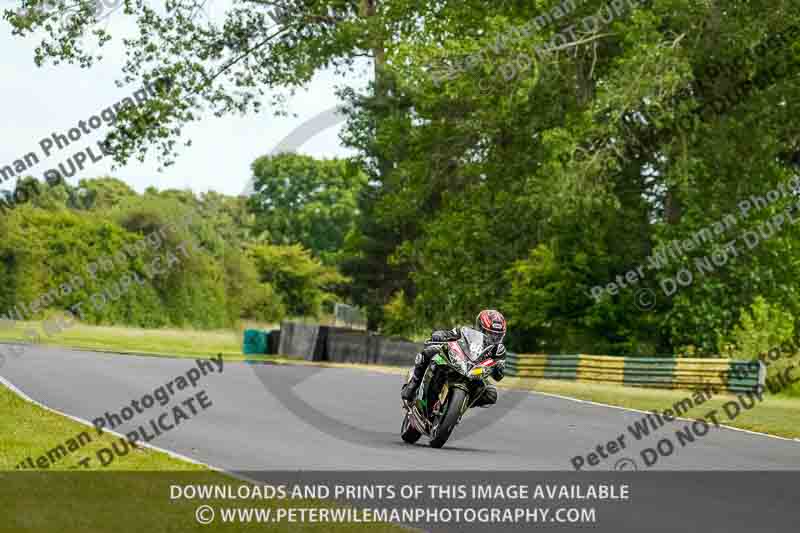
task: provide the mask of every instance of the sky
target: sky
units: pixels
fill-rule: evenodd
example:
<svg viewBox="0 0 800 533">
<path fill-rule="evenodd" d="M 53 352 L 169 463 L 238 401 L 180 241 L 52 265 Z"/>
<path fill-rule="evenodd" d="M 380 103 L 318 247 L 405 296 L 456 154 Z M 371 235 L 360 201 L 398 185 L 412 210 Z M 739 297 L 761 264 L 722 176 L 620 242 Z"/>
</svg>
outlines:
<svg viewBox="0 0 800 533">
<path fill-rule="evenodd" d="M 36 66 L 33 60 L 35 48 L 42 36 L 12 37 L 10 23 L 0 19 L 0 95 L 0 167 L 8 166 L 33 150 L 41 161 L 27 172 L 41 179 L 45 171 L 67 161 L 70 156 L 100 141 L 108 130 L 105 125 L 62 150 L 55 150 L 45 159 L 39 141 L 55 133 L 66 134 L 68 130 L 132 93 L 140 87 L 117 88 L 114 81 L 120 77 L 124 53 L 118 38 L 103 47 L 104 60 L 89 69 L 67 64 Z M 251 176 L 250 165 L 257 157 L 267 154 L 290 132 L 307 120 L 339 103 L 335 93 L 336 87 L 345 84 L 358 87 L 366 86 L 366 75 L 348 80 L 335 75 L 332 71 L 321 71 L 304 90 L 300 90 L 289 101 L 289 117 L 275 117 L 269 110 L 267 97 L 262 113 L 243 116 L 215 117 L 211 114 L 185 128 L 179 143 L 191 138 L 192 147 L 182 147 L 174 165 L 160 171 L 155 151 L 142 163 L 135 159 L 113 171 L 111 159 L 107 157 L 95 163 L 87 163 L 84 169 L 66 181 L 75 185 L 80 179 L 108 175 L 121 179 L 141 193 L 146 187 L 190 189 L 196 192 L 215 191 L 227 194 L 242 194 Z M 320 132 L 298 148 L 298 152 L 318 157 L 346 156 L 352 153 L 342 145 L 338 137 L 342 123 Z M 111 13 L 100 23 L 114 36 L 136 27 L 130 18 L 120 11 Z M 222 18 L 225 1 L 216 0 L 209 4 L 209 16 L 215 19 Z M 21 0 L 0 0 L 0 12 Z M 15 178 L 0 184 L 0 189 L 13 189 Z"/>
</svg>

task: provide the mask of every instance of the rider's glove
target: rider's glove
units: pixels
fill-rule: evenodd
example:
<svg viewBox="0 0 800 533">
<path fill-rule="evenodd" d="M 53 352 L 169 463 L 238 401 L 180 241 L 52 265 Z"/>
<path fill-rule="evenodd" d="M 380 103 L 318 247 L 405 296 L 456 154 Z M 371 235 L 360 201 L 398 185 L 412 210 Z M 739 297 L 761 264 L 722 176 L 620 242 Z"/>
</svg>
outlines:
<svg viewBox="0 0 800 533">
<path fill-rule="evenodd" d="M 503 379 L 505 371 L 505 361 L 503 360 L 497 363 L 492 369 L 492 376 L 497 382 Z"/>
</svg>

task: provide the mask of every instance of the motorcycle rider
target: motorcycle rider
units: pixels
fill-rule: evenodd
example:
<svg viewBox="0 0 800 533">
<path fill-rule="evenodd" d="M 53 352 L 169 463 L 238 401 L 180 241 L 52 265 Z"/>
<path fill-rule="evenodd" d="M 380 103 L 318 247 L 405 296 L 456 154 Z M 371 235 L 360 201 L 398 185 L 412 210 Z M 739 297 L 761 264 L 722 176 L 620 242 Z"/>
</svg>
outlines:
<svg viewBox="0 0 800 533">
<path fill-rule="evenodd" d="M 506 350 L 502 342 L 506 332 L 506 320 L 498 310 L 483 310 L 476 316 L 475 329 L 484 334 L 486 347 L 492 344 L 493 348 L 488 355 L 499 362 L 492 369 L 492 376 L 497 382 L 504 378 L 504 373 Z M 449 330 L 434 331 L 422 350 L 416 355 L 412 378 L 402 387 L 401 398 L 406 401 L 413 401 L 414 397 L 431 360 L 440 350 L 442 344 L 460 339 L 462 335 L 460 326 Z M 487 383 L 487 388 L 481 396 L 472 406 L 476 407 L 493 405 L 497 400 L 497 388 L 492 384 Z"/>
</svg>

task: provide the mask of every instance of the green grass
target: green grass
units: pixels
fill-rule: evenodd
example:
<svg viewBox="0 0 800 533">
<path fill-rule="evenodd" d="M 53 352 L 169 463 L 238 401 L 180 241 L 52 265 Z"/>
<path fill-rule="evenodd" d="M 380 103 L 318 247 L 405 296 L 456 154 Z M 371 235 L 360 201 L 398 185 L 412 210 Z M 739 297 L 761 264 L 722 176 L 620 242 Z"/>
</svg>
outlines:
<svg viewBox="0 0 800 533">
<path fill-rule="evenodd" d="M 106 350 L 126 352 L 136 352 L 158 354 L 170 354 L 178 356 L 201 356 L 221 353 L 232 356 L 241 354 L 241 332 L 232 330 L 202 331 L 171 329 L 145 329 L 129 327 L 91 326 L 78 324 L 52 336 L 41 335 L 41 344 L 83 348 L 93 350 Z M 26 340 L 25 330 L 31 328 L 41 333 L 40 323 L 28 322 L 17 322 L 13 328 L 0 329 L 0 341 Z"/>
<path fill-rule="evenodd" d="M 179 460 L 157 451 L 141 448 L 117 459 L 104 469 L 97 462 L 92 469 L 73 469 L 79 457 L 92 455 L 100 448 L 109 446 L 119 438 L 109 434 L 97 435 L 94 429 L 44 409 L 21 398 L 0 385 L 0 517 L 0 532 L 19 533 L 25 532 L 100 533 L 110 532 L 131 533 L 143 531 L 179 533 L 210 530 L 227 532 L 254 531 L 346 532 L 365 531 L 401 533 L 404 529 L 384 524 L 289 523 L 267 524 L 221 524 L 216 520 L 212 526 L 202 526 L 195 521 L 194 515 L 196 507 L 207 504 L 213 507 L 258 507 L 276 510 L 281 507 L 332 508 L 331 503 L 305 499 L 275 500 L 170 500 L 170 485 L 189 484 L 215 484 L 237 486 L 245 483 L 198 465 Z M 93 440 L 46 469 L 19 470 L 15 467 L 28 456 L 35 458 L 83 432 L 88 432 Z"/>
<path fill-rule="evenodd" d="M 187 329 L 148 329 L 118 326 L 94 326 L 79 324 L 53 336 L 43 336 L 38 344 L 101 351 L 109 351 L 114 353 L 191 358 L 200 357 L 204 358 L 213 357 L 221 353 L 226 361 L 261 360 L 278 364 L 318 364 L 305 361 L 298 357 L 247 355 L 242 355 L 242 342 L 243 330 L 247 328 L 268 329 L 276 329 L 278 325 L 249 323 L 235 330 L 200 331 Z M 0 329 L 0 342 L 26 341 L 25 331 L 32 328 L 41 333 L 40 322 L 17 322 L 13 328 Z M 326 363 L 325 366 L 351 367 L 360 365 Z M 381 370 L 371 365 L 361 365 L 366 368 Z M 391 371 L 395 370 L 390 367 L 386 367 Z"/>
<path fill-rule="evenodd" d="M 72 470 L 77 467 L 83 469 L 77 462 L 86 456 L 91 458 L 90 465 L 100 462 L 94 460 L 96 452 L 102 448 L 111 447 L 119 438 L 107 433 L 98 435 L 95 429 L 41 408 L 23 399 L 0 384 L 0 434 L 3 438 L 0 442 L 0 470 L 15 470 L 17 465 L 30 456 L 34 461 L 56 446 L 76 437 L 83 432 L 92 440 L 51 465 L 47 470 Z M 205 467 L 174 459 L 167 455 L 144 448 L 137 448 L 124 456 L 118 458 L 101 470 L 151 471 L 155 470 L 208 471 Z"/>
<path fill-rule="evenodd" d="M 691 391 L 644 388 L 570 381 L 507 377 L 501 383 L 501 387 L 536 391 L 555 394 L 617 406 L 649 411 L 656 410 L 660 412 L 671 407 L 677 402 L 691 395 Z M 713 409 L 717 409 L 719 423 L 726 425 L 791 438 L 800 438 L 800 399 L 785 396 L 765 394 L 763 402 L 757 404 L 749 411 L 742 411 L 734 420 L 730 420 L 724 412 L 722 407 L 726 402 L 737 400 L 735 395 L 726 393 L 717 395 L 689 411 L 683 418 L 701 418 Z"/>
</svg>

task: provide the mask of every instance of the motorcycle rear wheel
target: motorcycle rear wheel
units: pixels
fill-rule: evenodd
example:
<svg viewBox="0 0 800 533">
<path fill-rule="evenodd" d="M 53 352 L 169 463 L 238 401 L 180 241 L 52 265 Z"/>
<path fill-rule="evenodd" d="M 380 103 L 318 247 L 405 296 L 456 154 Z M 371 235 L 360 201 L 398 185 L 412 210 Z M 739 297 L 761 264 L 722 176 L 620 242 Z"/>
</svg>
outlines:
<svg viewBox="0 0 800 533">
<path fill-rule="evenodd" d="M 430 446 L 433 448 L 441 448 L 449 438 L 459 419 L 462 406 L 466 398 L 466 392 L 459 388 L 454 387 L 450 391 L 446 410 L 434 426 L 431 435 Z"/>
<path fill-rule="evenodd" d="M 401 430 L 401 437 L 404 442 L 411 444 L 413 444 L 418 441 L 421 436 L 421 434 L 414 426 L 410 419 L 410 415 L 407 411 L 402 423 Z"/>
</svg>

